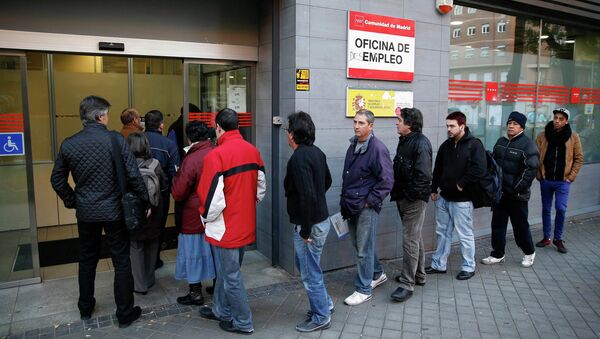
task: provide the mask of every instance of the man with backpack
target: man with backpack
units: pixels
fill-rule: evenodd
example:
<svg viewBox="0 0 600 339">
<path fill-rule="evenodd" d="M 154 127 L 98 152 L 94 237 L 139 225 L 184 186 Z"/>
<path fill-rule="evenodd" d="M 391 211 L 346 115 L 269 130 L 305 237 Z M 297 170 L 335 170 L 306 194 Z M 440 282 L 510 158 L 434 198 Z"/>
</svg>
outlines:
<svg viewBox="0 0 600 339">
<path fill-rule="evenodd" d="M 424 269 L 427 274 L 447 273 L 447 259 L 450 253 L 453 231 L 456 227 L 461 245 L 462 261 L 461 272 L 455 277 L 459 280 L 467 280 L 474 276 L 476 264 L 474 259 L 475 253 L 475 244 L 473 230 L 473 207 L 471 187 L 477 186 L 486 173 L 486 159 L 485 150 L 480 140 L 472 136 L 466 124 L 466 117 L 460 110 L 447 115 L 446 122 L 448 139 L 441 144 L 438 151 L 434 166 L 431 196 L 436 205 L 436 220 L 437 248 L 432 258 L 431 266 Z M 438 196 L 438 189 L 442 190 Z"/>
<path fill-rule="evenodd" d="M 527 267 L 534 265 L 535 253 L 528 222 L 528 201 L 531 195 L 530 188 L 536 175 L 539 163 L 539 155 L 536 145 L 528 136 L 524 134 L 527 118 L 524 114 L 514 111 L 508 116 L 506 136 L 499 138 L 494 147 L 493 152 L 494 158 L 502 169 L 502 197 L 499 203 L 493 205 L 492 225 L 492 251 L 490 256 L 482 259 L 480 263 L 488 265 L 504 262 L 505 258 L 506 231 L 509 217 L 512 225 L 516 243 L 525 255 L 520 266 Z"/>
</svg>

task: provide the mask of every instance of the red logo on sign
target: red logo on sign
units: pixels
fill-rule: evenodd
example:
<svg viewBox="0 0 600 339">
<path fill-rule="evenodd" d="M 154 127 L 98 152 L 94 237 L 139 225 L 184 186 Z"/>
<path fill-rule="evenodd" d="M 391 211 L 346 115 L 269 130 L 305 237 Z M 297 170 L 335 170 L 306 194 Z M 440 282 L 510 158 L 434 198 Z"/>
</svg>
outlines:
<svg viewBox="0 0 600 339">
<path fill-rule="evenodd" d="M 571 91 L 571 96 L 570 100 L 572 104 L 578 104 L 580 101 L 580 89 L 578 88 L 572 88 Z"/>
<path fill-rule="evenodd" d="M 498 101 L 498 84 L 494 82 L 486 82 L 486 100 L 494 102 Z"/>
<path fill-rule="evenodd" d="M 362 16 L 357 16 L 359 15 L 355 16 L 355 22 L 356 26 L 361 27 L 365 26 L 364 25 L 364 17 Z"/>
</svg>

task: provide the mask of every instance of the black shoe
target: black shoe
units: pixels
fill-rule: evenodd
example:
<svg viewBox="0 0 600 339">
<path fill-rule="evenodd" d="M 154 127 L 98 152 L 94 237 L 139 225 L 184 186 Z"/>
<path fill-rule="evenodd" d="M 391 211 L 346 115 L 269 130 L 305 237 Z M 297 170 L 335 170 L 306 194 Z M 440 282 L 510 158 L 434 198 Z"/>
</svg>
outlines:
<svg viewBox="0 0 600 339">
<path fill-rule="evenodd" d="M 134 293 L 142 295 L 147 295 L 148 292 L 146 291 L 143 292 L 139 291 L 135 291 L 134 289 Z"/>
<path fill-rule="evenodd" d="M 395 277 L 395 281 L 399 283 L 401 282 L 401 277 L 402 276 L 398 275 Z M 415 280 L 415 285 L 422 286 L 423 286 L 427 283 L 425 282 L 416 282 Z"/>
<path fill-rule="evenodd" d="M 241 334 L 250 335 L 253 333 L 253 329 L 251 330 L 244 330 L 234 327 L 233 322 L 231 321 L 220 321 L 219 326 L 222 329 L 228 332 Z"/>
<path fill-rule="evenodd" d="M 474 276 L 475 274 L 475 272 L 471 272 L 461 271 L 456 277 L 456 279 L 461 280 L 467 280 Z"/>
<path fill-rule="evenodd" d="M 155 265 L 155 269 L 158 269 L 164 266 L 164 264 L 163 260 L 159 259 L 158 259 Z"/>
<path fill-rule="evenodd" d="M 177 303 L 184 305 L 195 305 L 200 306 L 204 304 L 204 298 L 202 292 L 202 286 L 200 282 L 196 284 L 189 284 L 189 292 L 187 295 L 177 298 Z"/>
<path fill-rule="evenodd" d="M 398 287 L 391 295 L 392 300 L 398 302 L 403 302 L 411 297 L 414 291 L 410 291 L 402 287 Z"/>
<path fill-rule="evenodd" d="M 430 266 L 425 268 L 425 273 L 428 274 L 444 274 L 448 272 L 445 270 L 438 270 Z"/>
<path fill-rule="evenodd" d="M 87 320 L 91 319 L 92 314 L 94 310 L 96 302 L 95 298 L 93 298 L 93 303 L 91 309 L 90 307 L 90 311 L 80 311 L 80 316 L 81 320 Z"/>
<path fill-rule="evenodd" d="M 313 310 L 311 310 L 307 311 L 307 315 L 306 313 L 307 318 L 312 319 L 313 312 L 311 311 Z M 333 314 L 335 312 L 335 308 L 334 305 L 331 309 L 330 307 L 330 314 Z"/>
<path fill-rule="evenodd" d="M 127 320 L 123 322 L 119 321 L 119 328 L 125 328 L 129 326 L 135 321 L 140 318 L 142 312 L 141 307 L 137 306 L 136 306 L 132 309 L 132 313 L 131 316 Z"/>
<path fill-rule="evenodd" d="M 214 291 L 214 286 L 209 286 L 207 287 L 206 287 L 205 291 L 206 289 L 206 291 L 209 295 L 213 295 Z"/>
<path fill-rule="evenodd" d="M 211 307 L 206 306 L 202 306 L 201 308 L 200 306 L 199 312 L 201 317 L 209 320 L 222 321 L 222 320 L 215 315 L 212 310 Z"/>
</svg>

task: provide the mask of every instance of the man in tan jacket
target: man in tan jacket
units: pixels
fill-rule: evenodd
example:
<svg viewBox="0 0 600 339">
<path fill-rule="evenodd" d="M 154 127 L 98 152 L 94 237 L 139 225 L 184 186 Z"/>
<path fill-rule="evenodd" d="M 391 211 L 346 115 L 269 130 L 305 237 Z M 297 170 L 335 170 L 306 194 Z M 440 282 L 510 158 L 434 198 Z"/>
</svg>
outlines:
<svg viewBox="0 0 600 339">
<path fill-rule="evenodd" d="M 141 117 L 139 113 L 136 109 L 132 108 L 127 108 L 122 111 L 120 119 L 123 125 L 121 133 L 126 139 L 130 133 L 138 133 L 143 131 L 143 127 L 141 121 Z"/>
<path fill-rule="evenodd" d="M 553 243 L 560 253 L 568 253 L 562 238 L 570 185 L 575 179 L 583 164 L 583 152 L 579 136 L 571 128 L 568 122 L 570 112 L 565 108 L 556 108 L 553 112 L 553 120 L 546 125 L 545 130 L 537 136 L 536 141 L 540 154 L 540 165 L 538 171 L 537 178 L 540 182 L 543 209 L 542 213 L 544 238 L 535 245 L 539 247 L 544 247 L 551 244 L 551 215 L 553 198 L 556 199 L 555 205 L 556 211 Z"/>
</svg>

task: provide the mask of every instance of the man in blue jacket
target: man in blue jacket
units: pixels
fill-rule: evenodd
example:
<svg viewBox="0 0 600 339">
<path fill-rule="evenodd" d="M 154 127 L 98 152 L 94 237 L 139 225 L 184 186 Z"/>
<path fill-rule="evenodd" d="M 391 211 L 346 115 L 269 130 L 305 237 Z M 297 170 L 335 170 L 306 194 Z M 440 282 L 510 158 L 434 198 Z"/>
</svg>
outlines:
<svg viewBox="0 0 600 339">
<path fill-rule="evenodd" d="M 161 192 L 164 203 L 164 211 L 161 231 L 164 230 L 170 205 L 170 200 L 171 182 L 180 164 L 179 154 L 177 149 L 177 145 L 162 134 L 164 126 L 163 113 L 157 110 L 152 110 L 145 114 L 145 134 L 148 139 L 150 145 L 152 157 L 156 159 L 160 162 L 163 171 L 166 175 L 166 183 L 161 186 L 162 190 Z M 159 247 L 157 262 L 156 267 L 159 268 L 164 264 L 160 259 L 160 245 Z M 159 243 L 162 244 L 162 238 Z"/>
<path fill-rule="evenodd" d="M 354 120 L 354 128 L 355 136 L 350 139 L 350 145 L 347 151 L 344 165 L 342 190 L 340 203 L 342 217 L 347 220 L 353 244 L 357 251 L 357 265 L 358 271 L 355 283 L 356 291 L 343 301 L 348 305 L 358 305 L 372 298 L 372 289 L 384 283 L 387 278 L 377 257 L 375 249 L 376 231 L 378 216 L 384 200 L 390 192 L 393 186 L 393 168 L 388 149 L 373 133 L 374 123 L 374 115 L 370 110 L 362 109 L 357 111 Z"/>
</svg>

